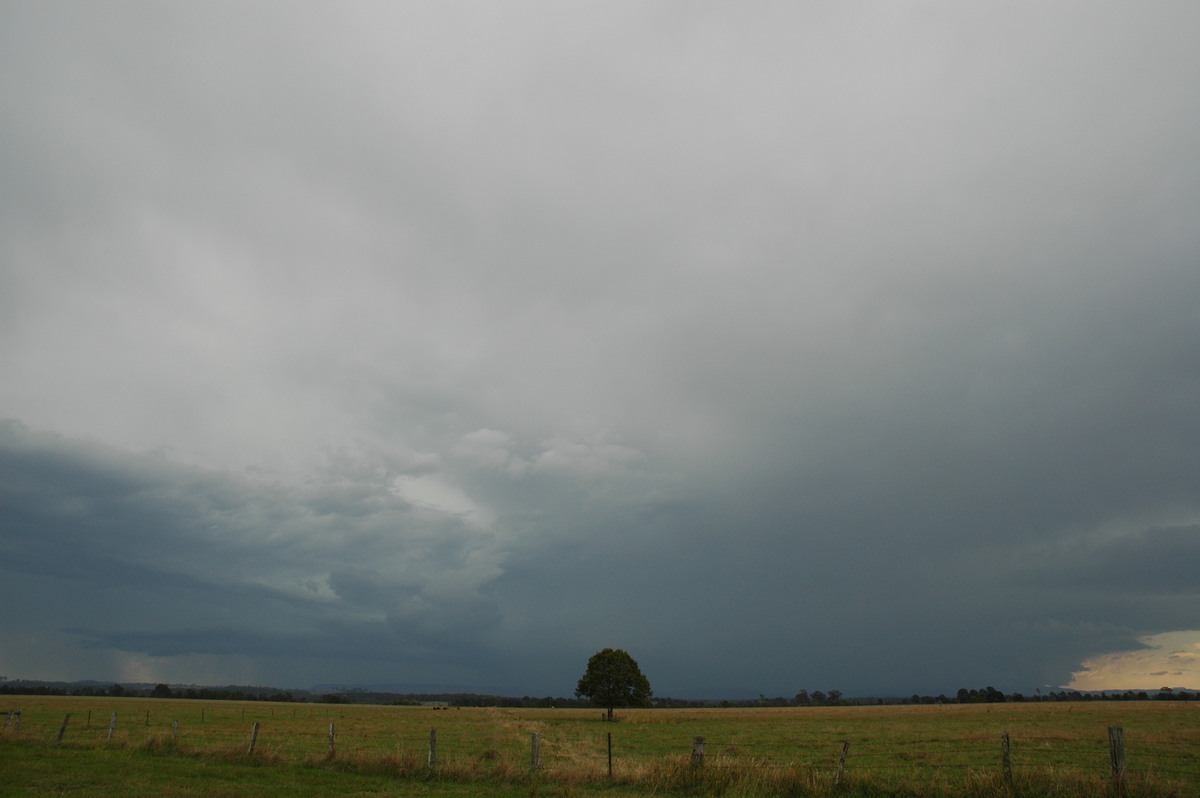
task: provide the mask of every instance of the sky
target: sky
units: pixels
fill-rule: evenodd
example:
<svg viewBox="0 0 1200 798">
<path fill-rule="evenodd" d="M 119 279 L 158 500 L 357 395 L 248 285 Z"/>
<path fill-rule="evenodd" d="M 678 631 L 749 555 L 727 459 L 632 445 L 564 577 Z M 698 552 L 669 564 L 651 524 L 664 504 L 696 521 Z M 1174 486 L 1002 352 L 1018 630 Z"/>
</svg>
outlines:
<svg viewBox="0 0 1200 798">
<path fill-rule="evenodd" d="M 12 678 L 263 685 L 378 684 L 537 696 L 571 694 L 591 654 L 607 646 L 629 650 L 660 696 L 791 696 L 805 688 L 864 695 L 946 694 L 987 685 L 1003 690 L 1200 688 L 1200 47 L 1200 6 L 1193 2 L 525 2 L 0 2 L 0 674 Z"/>
</svg>

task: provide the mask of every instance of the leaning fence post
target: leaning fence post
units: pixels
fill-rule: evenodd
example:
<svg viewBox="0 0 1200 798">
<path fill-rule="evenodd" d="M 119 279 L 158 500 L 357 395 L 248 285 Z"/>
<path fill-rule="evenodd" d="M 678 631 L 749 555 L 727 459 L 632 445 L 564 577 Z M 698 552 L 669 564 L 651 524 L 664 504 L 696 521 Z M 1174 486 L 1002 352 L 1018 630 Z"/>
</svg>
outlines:
<svg viewBox="0 0 1200 798">
<path fill-rule="evenodd" d="M 67 713 L 61 725 L 57 738 L 57 742 L 61 742 L 65 733 L 71 714 Z"/>
<path fill-rule="evenodd" d="M 253 724 L 247 754 L 253 754 L 256 744 L 256 742 L 260 726 L 259 722 L 255 721 Z"/>
<path fill-rule="evenodd" d="M 118 713 L 113 712 L 110 718 L 110 722 L 107 739 L 111 740 L 116 730 L 118 718 Z"/>
<path fill-rule="evenodd" d="M 694 738 L 691 760 L 692 769 L 698 769 L 703 766 L 705 754 L 705 737 L 698 736 Z"/>
<path fill-rule="evenodd" d="M 540 748 L 541 740 L 540 733 L 533 732 L 531 739 L 531 771 L 537 771 L 541 768 L 540 757 Z"/>
<path fill-rule="evenodd" d="M 843 741 L 843 744 L 839 760 L 835 778 L 835 786 L 840 785 L 844 771 L 844 767 L 850 745 L 849 741 Z"/>
<path fill-rule="evenodd" d="M 1006 730 L 1002 736 L 1002 764 L 1005 783 L 1011 787 L 1012 783 L 1011 750 L 1009 733 Z"/>
<path fill-rule="evenodd" d="M 435 768 L 437 755 L 437 728 L 430 728 L 429 739 L 428 767 L 431 771 Z"/>
<path fill-rule="evenodd" d="M 1112 774 L 1113 781 L 1119 794 L 1124 794 L 1125 748 L 1122 727 L 1108 727 L 1108 733 Z"/>
</svg>

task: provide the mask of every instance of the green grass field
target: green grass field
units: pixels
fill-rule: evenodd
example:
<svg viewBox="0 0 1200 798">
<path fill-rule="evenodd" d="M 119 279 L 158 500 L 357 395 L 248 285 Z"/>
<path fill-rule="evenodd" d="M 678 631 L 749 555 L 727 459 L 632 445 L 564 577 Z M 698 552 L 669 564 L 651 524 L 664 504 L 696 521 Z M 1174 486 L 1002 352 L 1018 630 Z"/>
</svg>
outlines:
<svg viewBox="0 0 1200 798">
<path fill-rule="evenodd" d="M 601 710 L 470 709 L 93 697 L 3 697 L 0 714 L 21 710 L 19 729 L 14 715 L 0 740 L 0 795 L 256 795 L 600 795 L 616 797 L 658 794 L 721 795 L 1090 796 L 1114 793 L 1107 728 L 1122 727 L 1126 744 L 1126 795 L 1200 796 L 1200 703 L 1161 701 L 870 707 L 646 710 L 618 711 L 618 723 L 603 723 Z M 540 736 L 540 771 L 531 772 L 533 734 Z M 693 768 L 693 746 L 696 737 L 704 737 L 702 765 Z M 436 764 L 429 769 L 430 729 L 436 729 Z M 1003 734 L 1010 739 L 1010 772 L 1003 770 Z M 255 723 L 259 724 L 254 753 L 247 752 Z M 840 784 L 835 785 L 843 749 L 847 752 Z M 330 753 L 330 723 L 335 730 L 335 751 Z M 110 739 L 112 713 L 118 718 Z"/>
</svg>

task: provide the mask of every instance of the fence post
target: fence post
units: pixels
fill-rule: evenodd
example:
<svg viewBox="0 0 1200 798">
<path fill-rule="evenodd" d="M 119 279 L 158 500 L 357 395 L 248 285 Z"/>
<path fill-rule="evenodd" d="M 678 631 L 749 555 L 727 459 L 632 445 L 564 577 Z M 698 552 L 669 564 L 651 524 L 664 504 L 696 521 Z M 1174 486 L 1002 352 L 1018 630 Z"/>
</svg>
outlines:
<svg viewBox="0 0 1200 798">
<path fill-rule="evenodd" d="M 110 740 L 112 739 L 116 729 L 118 718 L 118 713 L 113 712 L 110 718 L 110 722 L 107 739 Z"/>
<path fill-rule="evenodd" d="M 1005 731 L 1002 736 L 1002 763 L 1004 778 L 1006 785 L 1012 787 L 1011 749 L 1009 732 Z"/>
<path fill-rule="evenodd" d="M 691 764 L 693 769 L 698 769 L 703 766 L 705 754 L 705 738 L 701 736 L 694 737 Z"/>
<path fill-rule="evenodd" d="M 1125 748 L 1122 727 L 1109 727 L 1108 731 L 1112 776 L 1118 794 L 1124 794 Z"/>
<path fill-rule="evenodd" d="M 175 741 L 177 740 L 179 732 L 179 723 L 177 719 L 174 719 L 172 723 L 172 740 Z"/>
<path fill-rule="evenodd" d="M 531 746 L 531 771 L 537 771 L 541 768 L 540 757 L 540 748 L 541 740 L 540 733 L 532 733 Z"/>
<path fill-rule="evenodd" d="M 335 725 L 332 721 L 329 725 L 329 757 L 333 759 L 336 755 L 336 742 Z"/>
<path fill-rule="evenodd" d="M 67 713 L 61 725 L 57 738 L 57 742 L 61 742 L 65 733 L 71 714 Z"/>
<path fill-rule="evenodd" d="M 429 735 L 428 768 L 431 770 L 435 769 L 437 756 L 437 728 L 431 728 Z"/>
<path fill-rule="evenodd" d="M 252 727 L 252 732 L 247 753 L 251 755 L 254 751 L 260 726 L 259 722 L 255 721 Z"/>
<path fill-rule="evenodd" d="M 844 771 L 844 767 L 850 746 L 849 741 L 843 741 L 843 745 L 841 751 L 835 778 L 835 787 L 840 785 Z"/>
<path fill-rule="evenodd" d="M 612 732 L 607 732 L 607 758 L 608 776 L 611 780 L 613 773 L 612 748 Z"/>
</svg>

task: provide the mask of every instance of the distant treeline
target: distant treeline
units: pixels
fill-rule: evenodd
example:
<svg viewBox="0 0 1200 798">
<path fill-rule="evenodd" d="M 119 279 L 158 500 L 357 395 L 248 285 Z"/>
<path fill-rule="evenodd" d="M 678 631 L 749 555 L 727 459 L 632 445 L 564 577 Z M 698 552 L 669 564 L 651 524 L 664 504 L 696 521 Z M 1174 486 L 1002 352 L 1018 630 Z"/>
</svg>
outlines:
<svg viewBox="0 0 1200 798">
<path fill-rule="evenodd" d="M 109 685 L 93 683 L 75 684 L 15 681 L 0 683 L 0 695 L 75 696 L 98 696 L 222 700 L 347 704 L 402 705 L 426 705 L 460 707 L 551 708 L 580 708 L 593 706 L 588 699 L 556 697 L 519 697 L 466 693 L 399 693 L 367 690 L 359 688 L 333 691 L 281 690 L 275 688 L 237 686 L 215 687 L 113 684 Z M 693 701 L 665 698 L 655 700 L 655 705 L 662 707 L 694 707 L 711 706 L 713 702 Z"/>
<path fill-rule="evenodd" d="M 518 697 L 468 693 L 401 693 L 374 691 L 361 688 L 334 691 L 280 690 L 275 688 L 239 686 L 213 687 L 132 684 L 62 683 L 20 680 L 0 682 L 0 695 L 20 695 L 97 696 L 352 704 L 427 705 L 458 707 L 557 708 L 582 708 L 594 706 L 589 700 L 570 697 Z M 694 700 L 656 697 L 652 703 L 658 708 L 844 706 L 882 704 L 962 704 L 1020 702 L 1132 701 L 1160 700 L 1175 701 L 1200 700 L 1200 693 L 1163 687 L 1154 692 L 1129 690 L 1108 692 L 1054 691 L 1029 695 L 1017 692 L 1007 694 L 990 686 L 980 689 L 961 688 L 952 696 L 915 694 L 907 698 L 845 698 L 840 691 L 802 690 L 790 698 L 761 696 L 752 700 Z"/>
<path fill-rule="evenodd" d="M 173 689 L 163 683 L 149 688 L 141 685 L 104 684 L 60 684 L 17 681 L 0 683 L 0 695 L 75 696 L 93 696 L 175 698 L 219 700 L 302 702 L 317 700 L 311 697 L 306 690 L 296 693 L 269 688 L 237 687 L 178 687 Z"/>
<path fill-rule="evenodd" d="M 935 698 L 914 695 L 906 703 L 935 703 L 940 700 L 946 703 L 994 703 L 1007 701 L 1018 702 L 1052 702 L 1146 700 L 1188 701 L 1200 699 L 1200 694 L 1165 687 L 1153 692 L 1128 690 L 1124 691 L 1106 691 L 1094 692 L 1064 691 L 1043 693 L 1039 691 L 1030 696 L 1017 692 L 1005 694 L 991 687 L 987 687 L 980 690 L 959 689 L 952 701 L 942 696 Z"/>
</svg>

